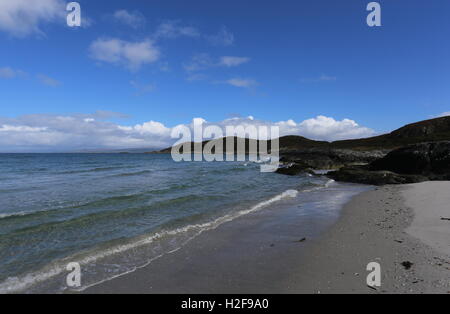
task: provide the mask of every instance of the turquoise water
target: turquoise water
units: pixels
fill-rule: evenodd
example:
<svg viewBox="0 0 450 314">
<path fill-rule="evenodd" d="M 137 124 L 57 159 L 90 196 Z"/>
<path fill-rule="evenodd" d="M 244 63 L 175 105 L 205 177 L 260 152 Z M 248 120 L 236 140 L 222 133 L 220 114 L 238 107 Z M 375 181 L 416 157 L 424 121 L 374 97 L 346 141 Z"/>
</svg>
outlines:
<svg viewBox="0 0 450 314">
<path fill-rule="evenodd" d="M 306 176 L 292 177 L 269 173 L 260 173 L 258 164 L 246 162 L 202 162 L 176 163 L 167 155 L 127 154 L 2 154 L 0 161 L 0 292 L 31 291 L 60 291 L 64 289 L 65 264 L 78 261 L 83 267 L 83 281 L 85 285 L 90 285 L 133 270 L 150 262 L 161 255 L 177 249 L 200 233 L 241 216 L 285 200 L 295 198 L 298 192 L 327 186 L 329 179 Z"/>
</svg>

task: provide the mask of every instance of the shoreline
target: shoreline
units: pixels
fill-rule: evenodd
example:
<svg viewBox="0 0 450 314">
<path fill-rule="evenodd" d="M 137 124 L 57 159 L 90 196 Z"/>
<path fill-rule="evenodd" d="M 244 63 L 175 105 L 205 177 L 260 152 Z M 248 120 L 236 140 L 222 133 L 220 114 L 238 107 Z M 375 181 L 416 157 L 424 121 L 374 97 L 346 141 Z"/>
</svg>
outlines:
<svg viewBox="0 0 450 314">
<path fill-rule="evenodd" d="M 424 243 L 424 239 L 419 239 L 409 234 L 409 227 L 417 223 L 421 225 L 421 219 L 416 213 L 424 211 L 409 199 L 419 191 L 428 190 L 430 186 L 437 183 L 426 182 L 419 184 L 383 186 L 356 196 L 344 206 L 340 219 L 325 235 L 310 245 L 304 262 L 292 278 L 292 284 L 298 286 L 297 293 L 347 293 L 386 293 L 390 294 L 411 293 L 450 293 L 450 260 L 449 256 Z M 375 289 L 367 286 L 366 279 L 369 272 L 365 267 L 371 262 L 378 262 L 381 267 L 381 287 Z M 435 190 L 435 198 L 442 200 L 450 187 L 450 182 L 443 182 L 439 190 Z M 449 210 L 441 206 L 440 210 Z M 412 264 L 408 270 L 408 263 Z"/>
<path fill-rule="evenodd" d="M 300 233 L 295 242 L 291 235 L 275 239 L 275 234 L 282 232 L 273 223 L 274 216 L 264 211 L 209 231 L 177 251 L 160 258 L 144 268 L 86 289 L 82 293 L 221 293 L 236 293 L 240 294 L 255 293 L 448 293 L 450 289 L 450 259 L 407 233 L 407 229 L 414 220 L 415 215 L 405 200 L 405 192 L 418 185 L 380 187 L 353 197 L 343 208 L 337 221 L 315 238 L 303 242 Z M 366 265 L 371 262 L 379 262 L 382 270 L 382 286 L 377 289 L 369 288 L 366 283 Z M 406 270 L 402 262 L 412 262 L 412 267 Z M 441 192 L 445 192 L 450 183 L 444 183 Z M 264 229 L 260 226 L 269 226 Z"/>
</svg>

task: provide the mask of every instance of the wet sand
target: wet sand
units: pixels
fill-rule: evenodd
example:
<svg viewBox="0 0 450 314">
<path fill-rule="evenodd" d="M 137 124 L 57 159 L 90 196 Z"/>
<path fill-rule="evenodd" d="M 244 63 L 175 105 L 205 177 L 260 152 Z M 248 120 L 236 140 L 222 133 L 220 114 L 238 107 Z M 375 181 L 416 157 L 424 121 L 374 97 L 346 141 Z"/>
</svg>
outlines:
<svg viewBox="0 0 450 314">
<path fill-rule="evenodd" d="M 431 183 L 401 186 L 386 186 L 358 195 L 345 205 L 337 222 L 332 224 L 318 220 L 302 221 L 302 226 L 308 226 L 308 230 L 298 228 L 299 219 L 306 219 L 288 207 L 263 211 L 243 217 L 204 233 L 177 251 L 163 256 L 145 267 L 128 274 L 86 289 L 84 293 L 235 293 L 243 294 L 258 293 L 450 293 L 450 260 L 445 250 L 446 230 L 450 230 L 450 221 L 443 220 L 439 216 L 449 211 L 444 200 L 450 190 L 450 182 L 445 182 L 436 186 Z M 366 283 L 367 272 L 366 267 L 371 261 L 381 264 L 382 284 L 378 289 L 369 288 Z M 441 230 L 438 237 L 434 232 L 423 231 L 431 229 L 427 222 Z M 410 194 L 424 196 L 416 200 Z M 405 269 L 405 262 L 411 263 L 411 268 Z M 425 199 L 432 194 L 435 201 Z M 423 203 L 433 210 L 424 208 Z M 328 230 L 321 233 L 315 230 Z"/>
</svg>

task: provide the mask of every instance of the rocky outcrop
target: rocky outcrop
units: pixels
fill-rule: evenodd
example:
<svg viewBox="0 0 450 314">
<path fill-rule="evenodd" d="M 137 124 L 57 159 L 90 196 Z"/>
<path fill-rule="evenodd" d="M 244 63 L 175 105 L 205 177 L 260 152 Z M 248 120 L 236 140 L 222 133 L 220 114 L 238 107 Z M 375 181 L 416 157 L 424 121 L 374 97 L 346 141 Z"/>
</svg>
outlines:
<svg viewBox="0 0 450 314">
<path fill-rule="evenodd" d="M 281 153 L 281 162 L 289 164 L 296 169 L 304 168 L 305 169 L 338 169 L 345 166 L 366 164 L 383 157 L 388 152 L 380 151 L 359 151 L 339 149 L 319 148 L 310 148 L 312 149 L 307 149 L 291 151 L 286 151 Z"/>
<path fill-rule="evenodd" d="M 450 141 L 444 141 L 440 142 L 436 142 L 416 144 L 408 146 L 392 151 L 385 157 L 371 163 L 370 170 L 386 170 L 402 174 L 417 174 L 429 176 L 450 174 Z"/>
<path fill-rule="evenodd" d="M 314 171 L 307 165 L 303 163 L 283 163 L 276 171 L 276 173 L 280 174 L 293 176 L 303 174 L 305 173 L 314 174 Z"/>
<path fill-rule="evenodd" d="M 328 174 L 329 177 L 338 181 L 343 181 L 376 185 L 416 183 L 431 180 L 450 180 L 450 141 L 443 141 L 441 142 L 435 142 L 415 144 L 398 149 L 391 152 L 384 157 L 374 161 L 367 166 L 357 167 L 345 167 L 337 171 Z"/>
<path fill-rule="evenodd" d="M 361 167 L 355 166 L 353 167 L 344 167 L 337 171 L 329 172 L 327 176 L 337 181 L 356 183 L 375 185 L 400 184 L 405 184 L 423 182 L 428 180 L 428 178 L 424 176 L 418 175 L 403 175 L 399 174 L 389 171 L 372 171 L 365 167 Z"/>
</svg>

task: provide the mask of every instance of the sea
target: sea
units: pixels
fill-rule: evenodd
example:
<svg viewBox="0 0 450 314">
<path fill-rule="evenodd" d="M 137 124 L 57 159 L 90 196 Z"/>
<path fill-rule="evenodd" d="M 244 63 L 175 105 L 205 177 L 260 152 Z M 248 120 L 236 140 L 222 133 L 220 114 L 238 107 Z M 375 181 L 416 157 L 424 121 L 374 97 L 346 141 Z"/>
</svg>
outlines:
<svg viewBox="0 0 450 314">
<path fill-rule="evenodd" d="M 262 210 L 276 210 L 278 204 L 291 205 L 295 210 L 304 211 L 305 221 L 316 219 L 335 221 L 344 203 L 367 188 L 359 185 L 337 183 L 324 176 L 313 176 L 309 174 L 292 176 L 260 172 L 260 163 L 244 161 L 236 162 L 174 162 L 169 154 L 0 154 L 0 293 L 62 293 L 75 290 L 80 291 L 97 284 L 123 275 L 150 264 L 160 257 L 180 249 L 199 235 L 240 218 Z M 82 287 L 67 287 L 67 276 L 74 269 L 67 266 L 77 262 L 82 271 Z"/>
</svg>

